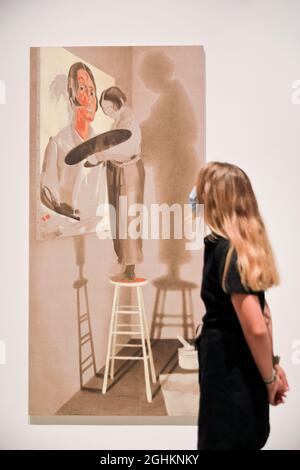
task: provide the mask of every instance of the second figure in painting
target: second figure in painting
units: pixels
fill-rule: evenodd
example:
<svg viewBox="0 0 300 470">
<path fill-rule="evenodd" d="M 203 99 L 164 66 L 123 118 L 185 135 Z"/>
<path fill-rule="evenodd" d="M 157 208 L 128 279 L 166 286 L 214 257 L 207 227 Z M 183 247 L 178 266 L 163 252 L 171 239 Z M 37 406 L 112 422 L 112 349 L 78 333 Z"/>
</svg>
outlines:
<svg viewBox="0 0 300 470">
<path fill-rule="evenodd" d="M 121 273 L 111 277 L 112 280 L 135 279 L 135 264 L 143 262 L 141 215 L 136 232 L 138 236 L 132 237 L 128 230 L 132 221 L 136 225 L 137 215 L 129 215 L 131 209 L 137 204 L 136 208 L 140 215 L 142 211 L 138 209 L 143 203 L 144 193 L 145 171 L 143 162 L 141 158 L 141 131 L 138 123 L 130 107 L 125 104 L 126 96 L 118 87 L 114 86 L 102 91 L 99 103 L 104 113 L 115 120 L 111 129 L 129 129 L 133 135 L 127 141 L 91 157 L 86 161 L 86 166 L 95 166 L 106 160 L 107 170 L 107 180 L 114 248 L 119 262 L 125 269 Z M 123 208 L 121 199 L 128 207 Z"/>
</svg>

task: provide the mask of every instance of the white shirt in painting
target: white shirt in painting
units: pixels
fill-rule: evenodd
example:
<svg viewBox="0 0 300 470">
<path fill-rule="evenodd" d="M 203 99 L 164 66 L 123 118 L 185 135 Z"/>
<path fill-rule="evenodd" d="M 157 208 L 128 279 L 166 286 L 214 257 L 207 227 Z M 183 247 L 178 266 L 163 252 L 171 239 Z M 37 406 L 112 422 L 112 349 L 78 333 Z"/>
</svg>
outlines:
<svg viewBox="0 0 300 470">
<path fill-rule="evenodd" d="M 73 123 L 60 130 L 55 137 L 50 137 L 45 150 L 43 163 L 40 181 L 42 186 L 48 186 L 58 203 L 66 203 L 71 206 L 74 210 L 78 208 L 78 197 L 81 184 L 84 178 L 90 173 L 91 169 L 84 167 L 85 160 L 75 165 L 67 165 L 64 160 L 68 152 L 85 141 L 77 132 L 74 127 Z M 88 139 L 95 135 L 93 130 L 90 126 Z"/>
</svg>

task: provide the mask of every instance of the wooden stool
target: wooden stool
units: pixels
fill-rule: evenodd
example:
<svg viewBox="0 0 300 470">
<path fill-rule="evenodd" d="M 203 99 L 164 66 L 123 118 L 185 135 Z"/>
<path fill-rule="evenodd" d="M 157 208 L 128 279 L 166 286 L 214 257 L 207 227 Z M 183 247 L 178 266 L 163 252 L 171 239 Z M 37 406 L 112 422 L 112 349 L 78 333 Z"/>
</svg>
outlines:
<svg viewBox="0 0 300 470">
<path fill-rule="evenodd" d="M 110 376 L 112 380 L 114 376 L 114 363 L 115 359 L 126 360 L 143 360 L 144 364 L 145 383 L 147 400 L 151 403 L 152 399 L 148 361 L 149 358 L 152 380 L 156 384 L 156 377 L 153 359 L 148 327 L 145 310 L 143 295 L 141 287 L 147 284 L 149 281 L 143 278 L 138 278 L 132 281 L 131 280 L 113 281 L 109 282 L 115 286 L 114 293 L 111 319 L 109 333 L 108 345 L 105 369 L 102 393 L 105 394 L 107 389 L 108 373 L 111 358 L 111 371 Z M 132 288 L 136 288 L 138 305 L 119 305 L 120 287 Z M 135 357 L 129 356 L 123 356 L 115 355 L 115 350 L 116 346 L 135 347 L 142 347 L 142 356 Z M 134 344 L 120 343 L 116 343 L 116 335 L 136 334 L 141 336 L 141 343 Z M 118 314 L 138 315 L 139 323 L 118 323 Z M 135 327 L 134 331 L 130 330 L 129 327 Z M 118 329 L 118 327 L 127 327 L 124 329 Z M 148 348 L 148 354 L 146 348 L 146 343 Z"/>
</svg>

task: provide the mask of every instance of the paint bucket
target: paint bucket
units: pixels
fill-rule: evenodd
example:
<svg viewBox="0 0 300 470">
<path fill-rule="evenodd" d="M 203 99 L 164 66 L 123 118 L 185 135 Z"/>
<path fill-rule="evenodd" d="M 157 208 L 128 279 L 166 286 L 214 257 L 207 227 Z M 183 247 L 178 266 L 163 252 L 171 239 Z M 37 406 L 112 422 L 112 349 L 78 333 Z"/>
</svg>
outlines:
<svg viewBox="0 0 300 470">
<path fill-rule="evenodd" d="M 197 349 L 187 349 L 184 347 L 182 347 L 178 349 L 178 356 L 179 366 L 184 369 L 192 370 L 199 369 L 198 353 Z"/>
</svg>

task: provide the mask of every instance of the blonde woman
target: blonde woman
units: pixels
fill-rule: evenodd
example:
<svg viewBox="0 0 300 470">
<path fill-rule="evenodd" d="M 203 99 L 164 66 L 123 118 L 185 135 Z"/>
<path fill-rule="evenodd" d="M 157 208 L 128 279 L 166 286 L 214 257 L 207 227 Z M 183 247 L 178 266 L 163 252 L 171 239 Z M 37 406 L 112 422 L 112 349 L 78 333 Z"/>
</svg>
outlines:
<svg viewBox="0 0 300 470">
<path fill-rule="evenodd" d="M 200 397 L 198 424 L 198 450 L 215 449 L 261 449 L 265 444 L 270 434 L 269 405 L 283 404 L 289 387 L 284 371 L 279 365 L 279 357 L 273 355 L 271 311 L 265 299 L 265 290 L 280 283 L 273 253 L 251 184 L 245 172 L 235 165 L 219 162 L 210 162 L 202 167 L 196 180 L 196 195 L 197 203 L 204 204 L 204 221 L 212 232 L 204 238 L 204 260 L 201 296 L 206 308 L 201 333 L 196 339 L 196 346 L 198 350 Z"/>
</svg>

